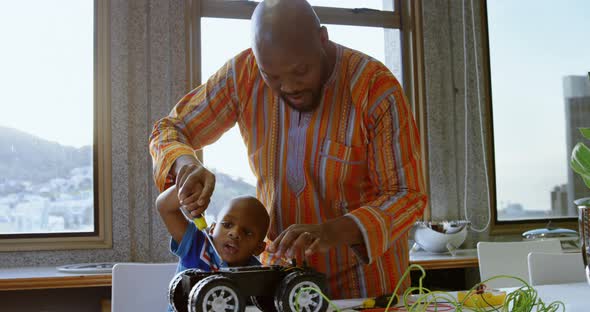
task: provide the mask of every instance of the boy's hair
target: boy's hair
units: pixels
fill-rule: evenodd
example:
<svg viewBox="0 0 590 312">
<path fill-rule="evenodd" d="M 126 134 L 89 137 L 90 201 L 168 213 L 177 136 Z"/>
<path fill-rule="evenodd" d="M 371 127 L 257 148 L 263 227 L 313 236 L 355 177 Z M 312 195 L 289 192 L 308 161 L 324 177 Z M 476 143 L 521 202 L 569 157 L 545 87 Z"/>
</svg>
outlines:
<svg viewBox="0 0 590 312">
<path fill-rule="evenodd" d="M 263 229 L 262 237 L 265 238 L 269 228 L 270 222 L 270 217 L 267 210 L 264 206 L 256 197 L 248 195 L 243 196 L 238 196 L 231 199 L 219 212 L 216 217 L 216 221 L 220 221 L 227 213 L 232 204 L 238 201 L 245 201 L 248 206 L 253 211 L 251 212 L 257 214 L 256 218 L 261 218 Z"/>
</svg>

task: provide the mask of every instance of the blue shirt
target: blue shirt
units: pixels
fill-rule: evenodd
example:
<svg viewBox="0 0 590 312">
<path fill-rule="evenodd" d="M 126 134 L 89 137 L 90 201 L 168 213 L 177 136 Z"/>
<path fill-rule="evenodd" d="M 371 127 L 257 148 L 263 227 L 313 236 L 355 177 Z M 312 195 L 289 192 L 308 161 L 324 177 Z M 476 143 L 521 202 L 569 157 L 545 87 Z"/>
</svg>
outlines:
<svg viewBox="0 0 590 312">
<path fill-rule="evenodd" d="M 179 257 L 179 261 L 176 272 L 178 273 L 190 268 L 195 268 L 207 272 L 216 271 L 223 267 L 228 267 L 228 264 L 220 258 L 214 250 L 212 245 L 204 232 L 197 229 L 193 222 L 190 222 L 183 236 L 182 240 L 179 245 L 172 237 L 170 241 L 170 249 L 172 253 Z M 262 264 L 255 256 L 251 256 L 246 266 L 258 266 Z M 168 311 L 174 311 L 169 304 Z"/>
<path fill-rule="evenodd" d="M 179 257 L 179 261 L 177 269 L 177 273 L 178 273 L 190 268 L 196 268 L 207 272 L 216 271 L 223 267 L 228 267 L 228 264 L 220 258 L 214 250 L 212 245 L 204 232 L 197 229 L 194 223 L 190 222 L 179 245 L 174 239 L 170 239 L 170 249 L 172 253 Z M 246 266 L 257 266 L 261 264 L 259 260 L 255 256 L 251 256 Z"/>
</svg>

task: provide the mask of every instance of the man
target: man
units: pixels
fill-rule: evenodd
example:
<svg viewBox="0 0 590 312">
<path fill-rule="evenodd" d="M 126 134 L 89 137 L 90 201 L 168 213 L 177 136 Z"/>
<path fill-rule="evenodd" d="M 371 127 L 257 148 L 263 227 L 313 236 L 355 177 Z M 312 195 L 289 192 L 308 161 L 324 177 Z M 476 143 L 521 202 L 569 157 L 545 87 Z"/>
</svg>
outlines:
<svg viewBox="0 0 590 312">
<path fill-rule="evenodd" d="M 331 42 L 326 28 L 321 26 L 311 6 L 303 0 L 269 0 L 259 4 L 252 17 L 252 48 L 241 53 L 227 63 L 205 83 L 188 94 L 175 106 L 170 115 L 156 123 L 150 141 L 156 183 L 161 191 L 173 184 L 178 185 L 180 202 L 197 217 L 207 206 L 215 184 L 215 176 L 200 164 L 194 156 L 194 151 L 214 142 L 237 122 L 248 150 L 250 165 L 257 178 L 257 196 L 269 211 L 271 223 L 267 238 L 272 242 L 260 258 L 263 264 L 279 263 L 282 258 L 298 257 L 304 252 L 308 263 L 328 276 L 329 296 L 333 299 L 374 296 L 390 293 L 408 265 L 409 252 L 406 233 L 422 213 L 427 200 L 420 165 L 420 150 L 418 133 L 400 84 L 383 64 L 361 53 Z M 410 284 L 407 278 L 402 285 L 403 290 Z"/>
</svg>

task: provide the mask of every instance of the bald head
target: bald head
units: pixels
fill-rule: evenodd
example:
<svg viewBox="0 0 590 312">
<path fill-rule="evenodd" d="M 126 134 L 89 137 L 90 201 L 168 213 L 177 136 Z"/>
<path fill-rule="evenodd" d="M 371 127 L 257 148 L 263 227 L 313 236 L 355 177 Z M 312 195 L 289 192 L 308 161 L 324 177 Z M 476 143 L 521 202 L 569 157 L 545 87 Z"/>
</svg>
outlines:
<svg viewBox="0 0 590 312">
<path fill-rule="evenodd" d="M 329 40 L 327 29 L 321 26 L 319 19 L 310 4 L 304 0 L 264 0 L 257 6 L 252 16 L 252 48 L 259 69 L 266 84 L 279 94 L 286 104 L 299 111 L 309 111 L 317 107 L 320 96 L 321 87 L 331 72 L 335 57 L 335 47 Z"/>
<path fill-rule="evenodd" d="M 307 45 L 311 44 L 319 44 L 320 21 L 309 3 L 304 0 L 267 0 L 261 2 L 254 11 L 252 18 L 252 31 L 253 47 L 257 49 L 271 47 L 288 49 L 299 46 L 303 43 Z"/>
</svg>

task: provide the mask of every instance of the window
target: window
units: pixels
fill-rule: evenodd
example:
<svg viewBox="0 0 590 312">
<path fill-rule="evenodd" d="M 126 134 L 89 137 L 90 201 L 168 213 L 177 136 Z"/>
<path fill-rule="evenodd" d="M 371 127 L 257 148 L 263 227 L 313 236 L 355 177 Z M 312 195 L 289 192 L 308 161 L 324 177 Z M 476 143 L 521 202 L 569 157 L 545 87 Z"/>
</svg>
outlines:
<svg viewBox="0 0 590 312">
<path fill-rule="evenodd" d="M 110 204 L 108 182 L 110 175 L 110 145 L 106 129 L 110 134 L 110 118 L 105 93 L 105 68 L 106 2 L 70 0 L 58 3 L 40 0 L 26 3 L 15 1 L 0 2 L 0 35 L 2 42 L 0 53 L 0 83 L 3 87 L 0 97 L 0 239 L 0 250 L 25 250 L 110 247 L 110 217 L 106 204 Z"/>
<path fill-rule="evenodd" d="M 313 6 L 333 7 L 340 8 L 347 8 L 352 9 L 363 8 L 376 10 L 389 11 L 393 11 L 393 1 L 373 0 L 364 1 L 354 0 L 307 0 Z M 256 2 L 260 2 L 260 0 L 256 0 Z M 385 5 L 390 4 L 392 5 Z"/>
<path fill-rule="evenodd" d="M 587 14 L 590 10 L 590 4 L 586 1 L 569 1 L 556 3 L 548 0 L 507 1 L 489 0 L 487 4 L 487 30 L 489 49 L 489 81 L 493 126 L 493 157 L 495 172 L 495 202 L 492 208 L 496 225 L 523 223 L 544 224 L 548 221 L 571 221 L 578 214 L 572 200 L 590 195 L 580 178 L 573 173 L 569 166 L 569 158 L 574 144 L 582 139 L 576 128 L 590 126 L 590 82 L 588 78 L 590 59 L 590 43 L 587 39 L 590 26 Z"/>
<path fill-rule="evenodd" d="M 400 12 L 393 12 L 394 1 L 373 0 L 369 1 L 353 1 L 314 0 L 310 1 L 323 24 L 327 26 L 330 39 L 340 44 L 363 52 L 381 61 L 388 66 L 404 86 L 409 96 L 412 83 L 406 83 L 412 76 L 404 77 L 403 66 L 402 34 L 400 30 Z M 201 64 L 192 64 L 203 80 L 207 79 L 227 61 L 240 52 L 250 47 L 250 17 L 257 2 L 249 1 L 193 1 L 193 21 L 197 26 L 190 31 L 201 36 L 200 40 L 193 37 L 194 59 Z M 246 148 L 239 133 L 237 125 L 221 137 L 217 142 L 204 148 L 203 159 L 205 165 L 217 175 L 216 189 L 209 208 L 207 218 L 211 219 L 226 201 L 239 194 L 255 194 L 255 178 L 249 167 Z M 368 8 L 373 10 L 358 10 L 357 7 Z M 226 34 L 231 34 L 230 41 Z M 408 57 L 407 62 L 412 62 Z"/>
</svg>

